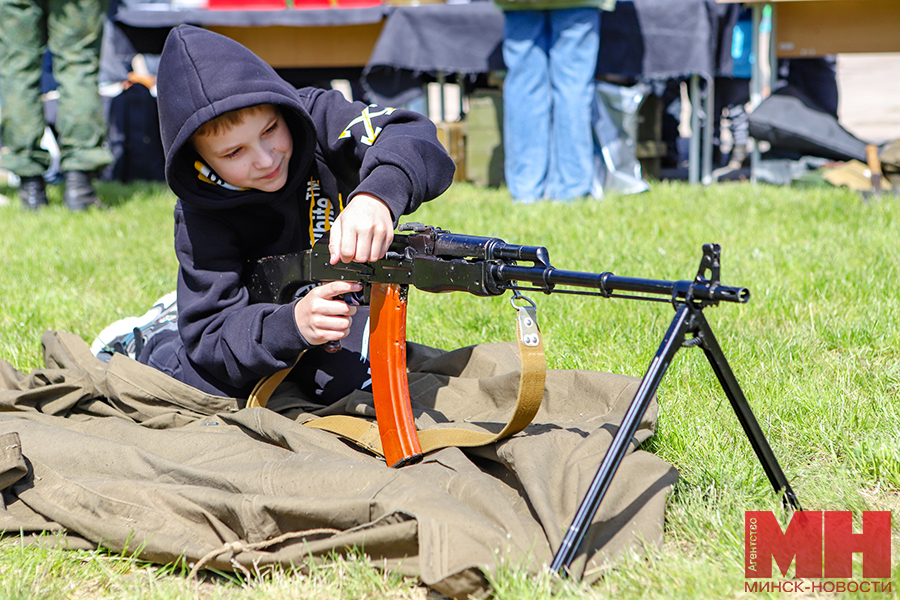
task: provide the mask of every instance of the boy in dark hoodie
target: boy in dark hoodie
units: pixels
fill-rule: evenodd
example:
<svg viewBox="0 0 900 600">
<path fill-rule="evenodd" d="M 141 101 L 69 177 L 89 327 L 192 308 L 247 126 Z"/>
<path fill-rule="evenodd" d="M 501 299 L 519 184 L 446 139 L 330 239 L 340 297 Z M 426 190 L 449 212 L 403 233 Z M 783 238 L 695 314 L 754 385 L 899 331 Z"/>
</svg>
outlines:
<svg viewBox="0 0 900 600">
<path fill-rule="evenodd" d="M 246 398 L 258 380 L 290 366 L 306 351 L 291 375 L 309 399 L 326 404 L 366 384 L 368 363 L 363 353 L 367 311 L 350 306 L 338 296 L 360 289 L 356 283 L 336 282 L 311 287 L 305 296 L 289 305 L 251 304 L 244 276 L 249 263 L 261 257 L 303 251 L 330 229 L 331 263 L 376 260 L 386 253 L 399 217 L 441 194 L 451 183 L 455 166 L 437 139 L 434 124 L 417 113 L 346 101 L 339 92 L 310 88 L 296 90 L 251 51 L 223 36 L 192 26 L 178 26 L 169 34 L 160 59 L 157 89 L 167 182 L 178 197 L 175 209 L 175 248 L 180 267 L 177 285 L 177 329 L 152 336 L 138 359 L 200 390 L 217 395 Z M 331 355 L 319 345 L 341 339 L 344 349 Z"/>
</svg>

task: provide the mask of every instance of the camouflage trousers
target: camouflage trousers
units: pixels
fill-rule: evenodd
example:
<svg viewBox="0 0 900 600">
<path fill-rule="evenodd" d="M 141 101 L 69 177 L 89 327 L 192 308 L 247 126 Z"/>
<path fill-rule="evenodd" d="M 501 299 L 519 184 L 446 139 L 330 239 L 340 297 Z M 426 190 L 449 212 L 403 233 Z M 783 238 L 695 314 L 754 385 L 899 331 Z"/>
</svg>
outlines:
<svg viewBox="0 0 900 600">
<path fill-rule="evenodd" d="M 46 126 L 40 92 L 41 65 L 45 50 L 48 46 L 53 56 L 53 70 L 59 94 L 56 124 L 57 139 L 61 153 L 61 170 L 94 171 L 110 163 L 113 157 L 104 145 L 106 126 L 97 84 L 103 23 L 107 8 L 108 0 L 0 0 L 0 134 L 6 147 L 0 157 L 0 166 L 24 177 L 40 175 L 50 166 L 50 153 L 39 146 Z"/>
</svg>

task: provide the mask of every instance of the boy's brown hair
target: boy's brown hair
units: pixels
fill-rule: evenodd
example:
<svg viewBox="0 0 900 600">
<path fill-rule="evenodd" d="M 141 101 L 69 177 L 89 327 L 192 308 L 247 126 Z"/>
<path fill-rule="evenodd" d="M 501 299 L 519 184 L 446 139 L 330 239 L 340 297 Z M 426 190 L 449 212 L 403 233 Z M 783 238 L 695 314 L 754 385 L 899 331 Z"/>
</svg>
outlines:
<svg viewBox="0 0 900 600">
<path fill-rule="evenodd" d="M 279 107 L 273 105 L 259 104 L 229 111 L 204 123 L 192 134 L 191 139 L 213 135 L 217 135 L 232 128 L 244 122 L 245 117 L 254 115 L 262 111 L 265 107 L 270 106 L 280 113 Z"/>
</svg>

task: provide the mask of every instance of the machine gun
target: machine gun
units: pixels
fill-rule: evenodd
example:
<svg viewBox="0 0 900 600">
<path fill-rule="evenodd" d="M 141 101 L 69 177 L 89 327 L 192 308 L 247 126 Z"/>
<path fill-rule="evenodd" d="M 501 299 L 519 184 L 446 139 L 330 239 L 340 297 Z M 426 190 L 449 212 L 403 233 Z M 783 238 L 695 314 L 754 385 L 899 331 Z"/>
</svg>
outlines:
<svg viewBox="0 0 900 600">
<path fill-rule="evenodd" d="M 725 286 L 720 283 L 720 246 L 705 243 L 698 273 L 693 280 L 669 281 L 615 276 L 611 272 L 593 273 L 559 270 L 551 265 L 546 247 L 509 244 L 502 239 L 458 234 L 417 223 L 401 224 L 400 231 L 412 232 L 396 236 L 384 258 L 376 262 L 332 265 L 326 239 L 322 239 L 306 252 L 261 259 L 252 270 L 248 287 L 253 301 L 284 303 L 293 301 L 299 289 L 310 282 L 344 280 L 361 282 L 364 286 L 363 302 L 371 304 L 369 345 L 373 392 L 378 429 L 387 464 L 399 467 L 414 461 L 422 454 L 412 414 L 406 377 L 405 328 L 408 285 L 429 292 L 464 291 L 479 296 L 496 296 L 512 291 L 514 305 L 520 312 L 520 347 L 539 344 L 532 302 L 520 294 L 527 290 L 643 300 L 671 303 L 676 313 L 655 354 L 597 472 L 551 564 L 552 571 L 566 573 L 650 403 L 674 355 L 682 347 L 702 347 L 773 488 L 792 509 L 801 510 L 800 504 L 768 443 L 702 311 L 721 302 L 748 303 L 751 294 L 746 288 Z M 517 299 L 524 299 L 529 305 L 516 305 Z"/>
</svg>

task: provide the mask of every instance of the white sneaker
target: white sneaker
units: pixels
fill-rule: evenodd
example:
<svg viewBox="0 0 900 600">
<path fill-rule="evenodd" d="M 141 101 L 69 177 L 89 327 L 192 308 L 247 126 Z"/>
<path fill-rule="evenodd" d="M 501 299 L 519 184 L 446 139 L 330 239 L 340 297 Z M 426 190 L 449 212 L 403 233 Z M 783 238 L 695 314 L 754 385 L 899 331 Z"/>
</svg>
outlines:
<svg viewBox="0 0 900 600">
<path fill-rule="evenodd" d="M 101 354 L 108 357 L 117 352 L 125 354 L 132 358 L 136 358 L 145 343 L 155 334 L 161 331 L 177 329 L 177 315 L 176 292 L 174 291 L 163 296 L 156 301 L 151 309 L 141 316 L 121 319 L 109 325 L 100 332 L 91 345 L 92 354 L 102 359 Z"/>
</svg>

